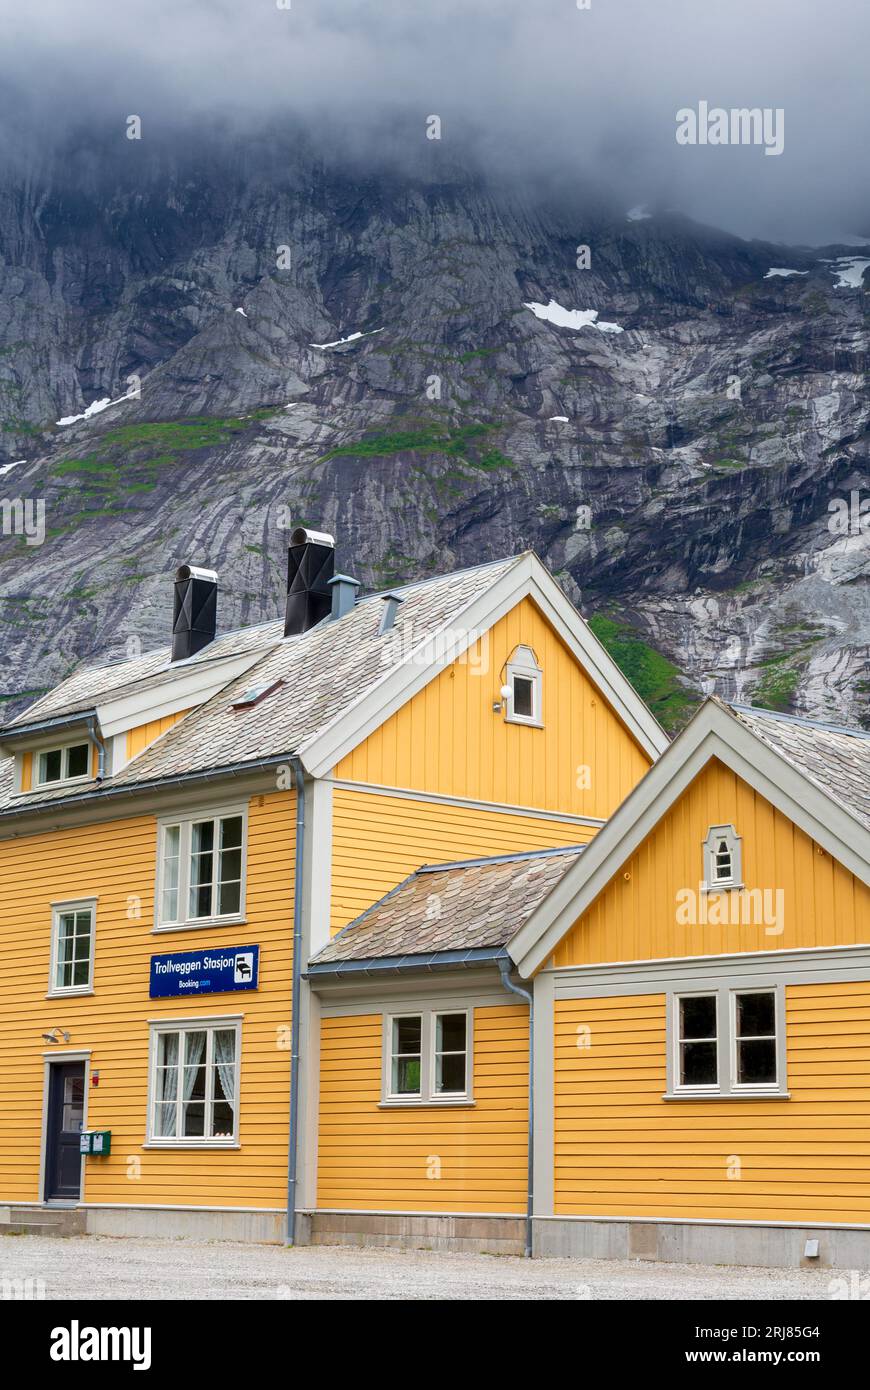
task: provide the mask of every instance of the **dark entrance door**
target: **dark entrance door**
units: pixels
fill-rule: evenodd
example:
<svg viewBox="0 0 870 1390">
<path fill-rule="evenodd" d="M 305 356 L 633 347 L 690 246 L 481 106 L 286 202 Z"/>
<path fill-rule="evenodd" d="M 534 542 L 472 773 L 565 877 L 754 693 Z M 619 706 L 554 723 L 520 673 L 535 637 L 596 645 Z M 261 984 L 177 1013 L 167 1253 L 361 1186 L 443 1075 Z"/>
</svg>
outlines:
<svg viewBox="0 0 870 1390">
<path fill-rule="evenodd" d="M 80 1137 L 83 1128 L 84 1106 L 85 1062 L 53 1063 L 50 1068 L 48 1108 L 45 1199 L 79 1200 L 80 1196 L 81 1176 Z"/>
</svg>

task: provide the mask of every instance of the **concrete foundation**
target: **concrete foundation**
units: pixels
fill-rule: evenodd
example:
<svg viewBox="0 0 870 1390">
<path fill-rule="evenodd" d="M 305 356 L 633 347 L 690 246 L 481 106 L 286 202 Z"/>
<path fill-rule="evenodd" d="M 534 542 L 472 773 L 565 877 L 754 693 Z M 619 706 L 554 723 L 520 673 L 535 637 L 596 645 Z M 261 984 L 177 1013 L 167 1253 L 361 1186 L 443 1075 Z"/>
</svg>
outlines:
<svg viewBox="0 0 870 1390">
<path fill-rule="evenodd" d="M 754 1266 L 774 1268 L 833 1267 L 844 1269 L 870 1269 L 870 1230 L 725 1224 L 554 1219 L 534 1221 L 534 1256 L 656 1261 L 693 1264 Z M 804 1251 L 807 1240 L 818 1240 L 819 1258 L 805 1259 Z"/>
<path fill-rule="evenodd" d="M 270 1243 L 284 1243 L 285 1212 L 222 1211 L 218 1210 L 194 1211 L 151 1208 L 92 1208 L 84 1208 L 87 1234 L 110 1236 L 137 1236 Z"/>
<path fill-rule="evenodd" d="M 521 1255 L 524 1248 L 525 1224 L 523 1217 L 499 1216 L 415 1215 L 356 1212 L 334 1213 L 316 1211 L 308 1214 L 309 1229 L 308 1240 L 313 1245 L 350 1245 L 428 1249 L 442 1251 Z M 299 1244 L 304 1244 L 300 1230 Z"/>
</svg>

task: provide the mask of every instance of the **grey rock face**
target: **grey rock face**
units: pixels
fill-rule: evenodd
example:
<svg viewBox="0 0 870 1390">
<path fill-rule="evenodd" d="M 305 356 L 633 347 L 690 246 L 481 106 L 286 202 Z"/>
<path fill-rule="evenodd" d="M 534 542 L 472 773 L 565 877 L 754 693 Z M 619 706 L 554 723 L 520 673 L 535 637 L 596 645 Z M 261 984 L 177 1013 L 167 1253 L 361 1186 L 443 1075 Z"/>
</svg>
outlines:
<svg viewBox="0 0 870 1390">
<path fill-rule="evenodd" d="M 28 545 L 11 512 L 0 540 L 0 645 L 7 716 L 82 661 L 159 644 L 170 630 L 172 570 L 184 559 L 220 570 L 222 629 L 281 614 L 287 527 L 302 519 L 337 534 L 340 566 L 374 587 L 535 547 L 585 613 L 607 619 L 601 634 L 631 646 L 627 669 L 672 725 L 706 690 L 839 721 L 870 723 L 870 545 L 867 370 L 869 281 L 838 289 L 835 258 L 859 256 L 854 248 L 790 249 L 746 242 L 664 215 L 637 222 L 595 203 L 550 202 L 453 178 L 439 182 L 328 169 L 308 159 L 252 169 L 225 155 L 192 167 L 155 159 L 136 173 L 101 170 L 71 180 L 50 169 L 8 179 L 0 190 L 0 467 L 0 498 L 45 502 L 45 542 Z M 666 699 L 642 642 L 662 653 L 682 672 L 686 698 Z M 624 331 L 552 323 L 523 306 L 553 302 Z M 118 403 L 76 424 L 55 424 L 105 397 Z M 578 268 L 580 246 L 589 246 L 590 268 Z M 772 266 L 804 273 L 765 278 Z"/>
</svg>

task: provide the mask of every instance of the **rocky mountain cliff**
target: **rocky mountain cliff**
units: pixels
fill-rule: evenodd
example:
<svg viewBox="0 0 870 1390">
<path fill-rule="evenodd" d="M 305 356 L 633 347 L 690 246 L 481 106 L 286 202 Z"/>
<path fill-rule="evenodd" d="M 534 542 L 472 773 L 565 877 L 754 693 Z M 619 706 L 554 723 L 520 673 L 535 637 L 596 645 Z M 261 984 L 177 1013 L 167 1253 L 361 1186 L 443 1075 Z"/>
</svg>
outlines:
<svg viewBox="0 0 870 1390">
<path fill-rule="evenodd" d="M 740 240 L 665 213 L 611 207 L 604 199 L 492 186 L 432 163 L 424 178 L 228 148 L 189 159 L 131 149 L 122 168 L 91 151 L 5 175 L 0 189 L 0 500 L 32 502 L 30 536 L 24 509 L 6 506 L 0 543 L 0 692 L 7 717 L 84 660 L 147 649 L 168 638 L 173 568 L 184 560 L 220 570 L 222 630 L 281 614 L 288 526 L 302 519 L 337 535 L 339 565 L 373 588 L 535 547 L 668 727 L 677 727 L 703 692 L 870 727 L 870 545 L 867 368 L 870 247 L 787 248 Z M 98 400 L 115 402 L 76 421 Z"/>
</svg>

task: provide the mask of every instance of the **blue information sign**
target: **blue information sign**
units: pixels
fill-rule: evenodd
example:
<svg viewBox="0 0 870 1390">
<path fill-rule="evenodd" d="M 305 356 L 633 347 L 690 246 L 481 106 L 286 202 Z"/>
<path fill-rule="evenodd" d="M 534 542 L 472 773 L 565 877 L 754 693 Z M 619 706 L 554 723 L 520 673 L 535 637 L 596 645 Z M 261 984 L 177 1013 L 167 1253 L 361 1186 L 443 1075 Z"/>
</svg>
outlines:
<svg viewBox="0 0 870 1390">
<path fill-rule="evenodd" d="M 202 950 L 171 953 L 151 956 L 150 997 L 154 998 L 249 990 L 258 988 L 259 945 L 212 948 Z"/>
</svg>

